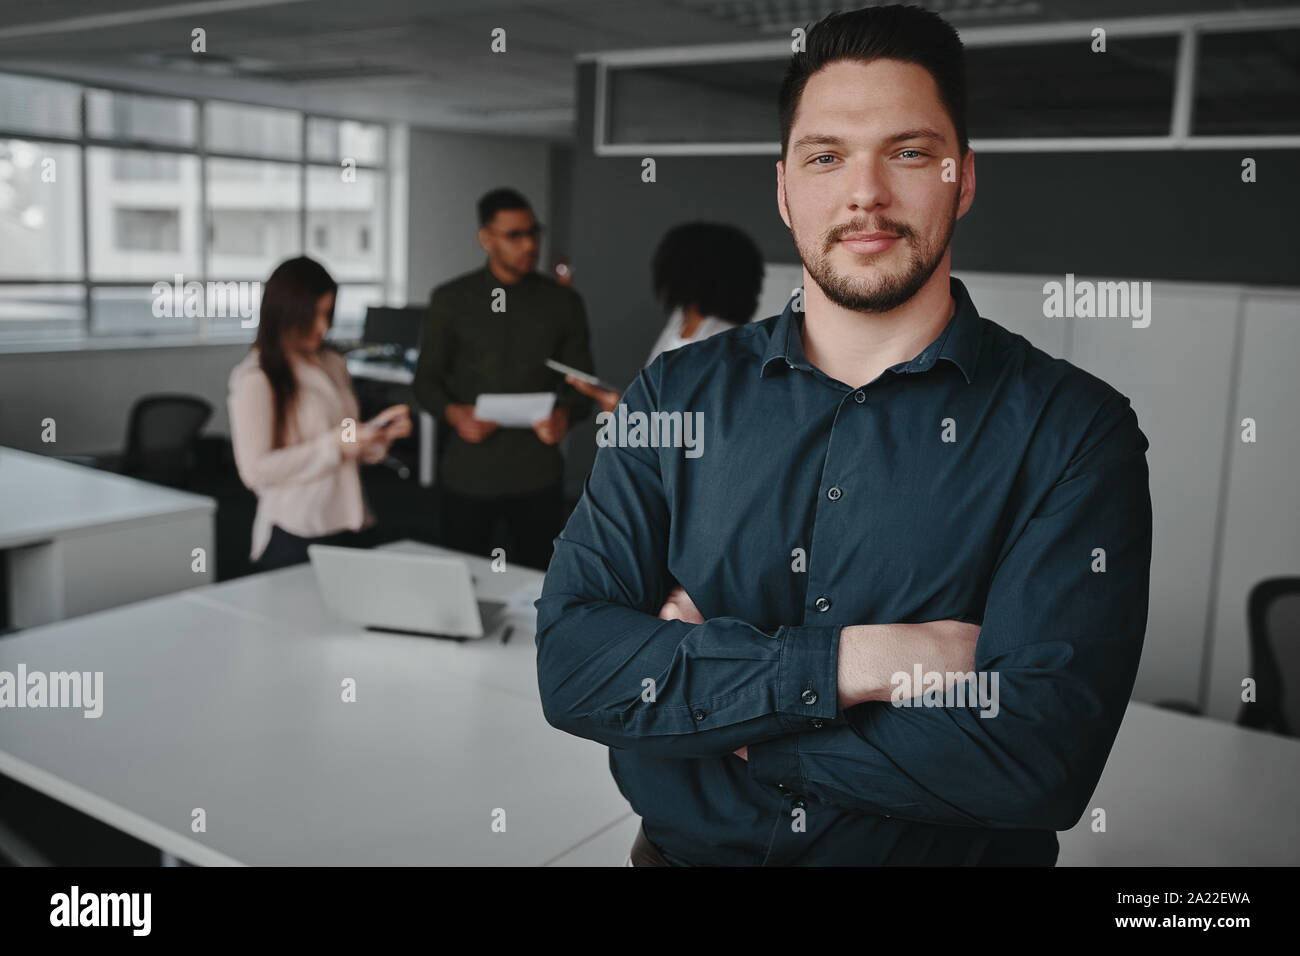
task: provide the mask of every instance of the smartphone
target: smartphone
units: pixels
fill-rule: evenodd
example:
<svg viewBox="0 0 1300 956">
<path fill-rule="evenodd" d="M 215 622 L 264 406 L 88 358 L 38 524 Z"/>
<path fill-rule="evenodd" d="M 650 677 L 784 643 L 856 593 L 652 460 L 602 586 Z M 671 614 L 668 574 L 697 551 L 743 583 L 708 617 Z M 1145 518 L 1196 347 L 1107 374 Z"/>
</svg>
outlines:
<svg viewBox="0 0 1300 956">
<path fill-rule="evenodd" d="M 605 390 L 617 393 L 619 389 L 602 381 L 590 373 L 582 371 L 549 358 L 544 361 L 548 368 L 565 375 L 570 375 L 579 380 Z"/>
</svg>

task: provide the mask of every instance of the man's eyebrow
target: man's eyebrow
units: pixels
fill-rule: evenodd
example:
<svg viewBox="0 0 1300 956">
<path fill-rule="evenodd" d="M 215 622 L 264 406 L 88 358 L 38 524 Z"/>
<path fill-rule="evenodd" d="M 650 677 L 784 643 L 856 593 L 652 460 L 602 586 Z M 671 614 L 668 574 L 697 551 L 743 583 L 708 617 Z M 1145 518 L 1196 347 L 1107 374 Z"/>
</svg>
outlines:
<svg viewBox="0 0 1300 956">
<path fill-rule="evenodd" d="M 827 134 L 809 134 L 800 138 L 792 145 L 791 149 L 794 150 L 812 146 L 839 146 L 843 145 L 845 141 L 840 137 Z"/>
<path fill-rule="evenodd" d="M 923 127 L 904 131 L 892 135 L 885 140 L 886 144 L 894 144 L 910 140 L 924 139 L 944 142 L 946 137 L 940 132 L 930 127 Z M 844 146 L 845 140 L 841 137 L 828 134 L 809 134 L 799 138 L 791 147 L 792 151 L 807 147 L 824 146 Z"/>
<path fill-rule="evenodd" d="M 886 142 L 891 144 L 916 139 L 926 139 L 942 142 L 946 139 L 942 133 L 932 128 L 924 127 L 901 132 L 890 137 Z"/>
</svg>

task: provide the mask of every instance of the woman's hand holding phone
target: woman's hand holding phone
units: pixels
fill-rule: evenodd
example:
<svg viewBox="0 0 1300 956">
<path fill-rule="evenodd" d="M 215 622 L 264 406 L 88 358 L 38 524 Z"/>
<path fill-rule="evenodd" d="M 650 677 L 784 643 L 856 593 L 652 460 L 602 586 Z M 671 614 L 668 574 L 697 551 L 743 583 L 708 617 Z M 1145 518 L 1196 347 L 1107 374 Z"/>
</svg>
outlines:
<svg viewBox="0 0 1300 956">
<path fill-rule="evenodd" d="M 409 436 L 412 431 L 412 424 L 408 405 L 398 404 L 383 410 L 366 424 L 371 428 L 386 442 Z"/>
<path fill-rule="evenodd" d="M 369 421 L 358 425 L 356 430 L 355 441 L 343 444 L 345 458 L 352 460 L 360 459 L 370 464 L 383 458 L 393 440 L 411 435 L 412 425 L 408 406 L 400 404 L 385 409 Z"/>
</svg>

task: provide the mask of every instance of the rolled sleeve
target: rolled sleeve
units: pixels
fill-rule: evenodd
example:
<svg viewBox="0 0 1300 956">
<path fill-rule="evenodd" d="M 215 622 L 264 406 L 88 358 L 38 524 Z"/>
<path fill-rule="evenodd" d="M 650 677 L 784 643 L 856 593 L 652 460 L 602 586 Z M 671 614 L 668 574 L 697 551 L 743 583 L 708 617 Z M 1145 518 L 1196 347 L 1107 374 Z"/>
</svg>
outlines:
<svg viewBox="0 0 1300 956">
<path fill-rule="evenodd" d="M 1069 463 L 1013 538 L 994 570 L 976 648 L 975 669 L 998 677 L 996 716 L 981 716 L 979 707 L 901 707 L 879 701 L 848 708 L 843 722 L 819 732 L 803 732 L 761 742 L 747 751 L 752 779 L 801 791 L 829 804 L 926 823 L 1007 828 L 1070 829 L 1086 809 L 1122 721 L 1136 677 L 1147 620 L 1152 524 L 1146 441 L 1127 399 L 1113 391 L 1094 415 Z"/>
</svg>

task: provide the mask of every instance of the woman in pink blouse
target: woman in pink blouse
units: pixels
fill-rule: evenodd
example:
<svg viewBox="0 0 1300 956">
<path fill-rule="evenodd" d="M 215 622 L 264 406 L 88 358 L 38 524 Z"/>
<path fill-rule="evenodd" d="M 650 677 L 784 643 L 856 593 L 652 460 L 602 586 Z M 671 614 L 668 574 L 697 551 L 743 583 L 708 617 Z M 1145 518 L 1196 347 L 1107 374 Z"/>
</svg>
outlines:
<svg viewBox="0 0 1300 956">
<path fill-rule="evenodd" d="M 264 285 L 256 343 L 230 375 L 228 405 L 234 456 L 241 479 L 258 497 L 250 557 L 262 571 L 305 561 L 308 543 L 366 546 L 376 521 L 363 496 L 358 463 L 375 463 L 385 458 L 392 441 L 412 432 L 408 405 L 394 405 L 366 423 L 358 422 L 359 410 L 343 356 L 322 344 L 332 321 L 337 285 L 322 265 L 304 256 L 281 262 Z"/>
</svg>

